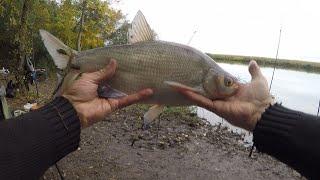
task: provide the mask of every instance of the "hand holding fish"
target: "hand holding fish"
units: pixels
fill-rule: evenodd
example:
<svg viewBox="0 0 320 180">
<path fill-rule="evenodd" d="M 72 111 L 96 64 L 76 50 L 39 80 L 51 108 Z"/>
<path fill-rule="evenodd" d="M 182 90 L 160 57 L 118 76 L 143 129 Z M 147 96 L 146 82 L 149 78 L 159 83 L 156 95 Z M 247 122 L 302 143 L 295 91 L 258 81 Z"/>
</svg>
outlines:
<svg viewBox="0 0 320 180">
<path fill-rule="evenodd" d="M 225 100 L 211 100 L 205 97 L 190 91 L 187 91 L 183 89 L 178 89 L 181 93 L 194 102 L 198 105 L 211 111 L 224 118 L 234 125 L 246 129 L 252 132 L 257 122 L 261 117 L 261 115 L 265 110 L 272 102 L 272 98 L 269 92 L 267 80 L 263 75 L 258 65 L 255 61 L 251 61 L 249 65 L 249 71 L 252 78 L 250 83 L 240 84 L 237 93 L 233 96 Z"/>
<path fill-rule="evenodd" d="M 116 61 L 112 59 L 108 66 L 103 69 L 102 70 L 90 73 L 83 73 L 79 79 L 74 82 L 72 86 L 65 91 L 62 95 L 70 101 L 74 107 L 77 112 L 81 122 L 82 128 L 87 127 L 100 120 L 106 117 L 107 115 L 116 110 L 132 104 L 148 97 L 154 93 L 151 89 L 145 89 L 133 94 L 117 99 L 113 99 L 99 98 L 97 91 L 98 85 L 100 82 L 106 80 L 110 78 L 114 75 L 116 68 Z"/>
</svg>

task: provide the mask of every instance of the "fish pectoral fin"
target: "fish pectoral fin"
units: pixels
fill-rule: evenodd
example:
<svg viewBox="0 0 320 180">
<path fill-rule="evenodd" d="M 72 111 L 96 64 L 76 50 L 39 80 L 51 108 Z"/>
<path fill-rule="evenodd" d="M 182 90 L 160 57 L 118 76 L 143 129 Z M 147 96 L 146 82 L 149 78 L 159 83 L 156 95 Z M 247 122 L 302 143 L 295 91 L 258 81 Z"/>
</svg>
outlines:
<svg viewBox="0 0 320 180">
<path fill-rule="evenodd" d="M 138 43 L 136 42 L 150 41 L 155 40 L 155 36 L 154 33 L 150 27 L 141 11 L 139 10 L 133 20 L 131 24 L 131 26 L 128 30 L 128 38 L 129 44 Z"/>
<path fill-rule="evenodd" d="M 99 97 L 108 98 L 120 98 L 126 96 L 127 96 L 127 94 L 111 87 L 111 86 L 107 84 L 102 84 L 104 85 L 99 85 L 98 90 L 97 89 Z"/>
<path fill-rule="evenodd" d="M 149 109 L 144 115 L 144 124 L 148 124 L 150 123 L 159 116 L 164 109 L 165 106 L 163 105 L 157 105 L 159 104 L 155 105 L 149 108 Z"/>
<path fill-rule="evenodd" d="M 178 89 L 187 90 L 197 93 L 201 94 L 203 93 L 202 90 L 196 88 L 190 87 L 180 83 L 172 81 L 164 81 L 164 85 L 165 84 L 171 87 L 171 88 Z"/>
</svg>

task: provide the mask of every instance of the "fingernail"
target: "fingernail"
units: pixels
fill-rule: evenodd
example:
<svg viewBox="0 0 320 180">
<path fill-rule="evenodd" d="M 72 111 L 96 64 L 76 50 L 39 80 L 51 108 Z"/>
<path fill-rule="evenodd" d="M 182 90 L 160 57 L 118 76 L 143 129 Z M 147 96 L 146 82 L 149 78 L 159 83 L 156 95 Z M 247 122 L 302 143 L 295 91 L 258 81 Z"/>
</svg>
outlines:
<svg viewBox="0 0 320 180">
<path fill-rule="evenodd" d="M 113 59 L 111 59 L 109 63 L 104 69 L 107 70 L 115 67 L 116 63 L 117 62 Z"/>
<path fill-rule="evenodd" d="M 153 90 L 151 89 L 147 89 L 144 91 L 145 95 L 152 95 L 153 94 Z"/>
<path fill-rule="evenodd" d="M 110 66 L 115 64 L 117 62 L 113 59 L 111 59 L 108 65 Z"/>
</svg>

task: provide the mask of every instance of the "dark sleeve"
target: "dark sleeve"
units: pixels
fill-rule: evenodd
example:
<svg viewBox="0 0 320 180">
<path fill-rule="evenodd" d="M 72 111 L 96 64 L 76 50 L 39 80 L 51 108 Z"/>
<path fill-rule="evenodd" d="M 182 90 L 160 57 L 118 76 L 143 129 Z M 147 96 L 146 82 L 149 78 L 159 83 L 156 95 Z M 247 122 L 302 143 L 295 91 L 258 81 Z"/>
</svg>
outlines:
<svg viewBox="0 0 320 180">
<path fill-rule="evenodd" d="M 19 117 L 0 122 L 0 179 L 39 179 L 48 168 L 52 165 L 71 152 L 78 148 L 80 137 L 80 122 L 73 107 L 65 98 L 60 97 L 36 111 L 25 114 Z"/>
<path fill-rule="evenodd" d="M 293 168 L 309 179 L 320 179 L 320 164 L 319 166 L 320 158 L 320 118 L 318 119 L 314 116 L 286 108 L 278 104 L 269 107 L 262 115 L 261 119 L 257 124 L 253 132 L 254 139 L 253 137 L 254 144 L 259 151 L 270 155 L 285 163 Z"/>
</svg>

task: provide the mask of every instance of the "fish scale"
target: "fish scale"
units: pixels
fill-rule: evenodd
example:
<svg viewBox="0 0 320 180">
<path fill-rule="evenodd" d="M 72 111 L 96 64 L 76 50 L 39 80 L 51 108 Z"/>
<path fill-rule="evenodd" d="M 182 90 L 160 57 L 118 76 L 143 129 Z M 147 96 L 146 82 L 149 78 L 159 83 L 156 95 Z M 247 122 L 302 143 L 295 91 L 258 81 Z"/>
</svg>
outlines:
<svg viewBox="0 0 320 180">
<path fill-rule="evenodd" d="M 116 59 L 118 64 L 117 70 L 115 75 L 109 83 L 112 87 L 121 91 L 127 94 L 130 94 L 144 88 L 151 88 L 155 89 L 155 95 L 150 99 L 150 103 L 157 103 L 173 105 L 182 102 L 186 103 L 185 98 L 174 91 L 174 90 L 164 83 L 164 81 L 172 81 L 184 84 L 185 86 L 196 87 L 201 86 L 203 79 L 209 68 L 215 68 L 216 64 L 206 56 L 191 48 L 178 44 L 159 41 L 150 41 L 131 45 L 115 46 L 102 48 L 81 52 L 75 57 L 74 64 L 80 67 L 81 71 L 86 72 L 90 69 L 99 70 L 90 66 L 99 64 L 100 69 L 109 63 L 110 59 Z M 172 99 L 173 95 L 176 97 Z"/>
</svg>

